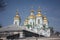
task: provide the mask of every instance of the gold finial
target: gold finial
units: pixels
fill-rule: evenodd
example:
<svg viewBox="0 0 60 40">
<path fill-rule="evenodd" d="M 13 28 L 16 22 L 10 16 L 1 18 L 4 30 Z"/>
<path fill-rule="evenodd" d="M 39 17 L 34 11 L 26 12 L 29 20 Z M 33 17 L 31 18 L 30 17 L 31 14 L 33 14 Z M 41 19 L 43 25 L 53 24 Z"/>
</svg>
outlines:
<svg viewBox="0 0 60 40">
<path fill-rule="evenodd" d="M 33 5 L 31 11 L 29 18 L 34 19 L 35 18 L 34 14 Z"/>
<path fill-rule="evenodd" d="M 46 13 L 47 11 L 46 12 L 45 10 L 44 15 L 47 16 L 46 14 L 48 13 Z"/>
<path fill-rule="evenodd" d="M 18 15 L 18 9 L 16 9 L 16 15 Z"/>
<path fill-rule="evenodd" d="M 39 5 L 38 12 L 41 12 L 40 7 Z"/>
<path fill-rule="evenodd" d="M 31 10 L 31 12 L 34 12 L 33 7 L 32 5 Z"/>
<path fill-rule="evenodd" d="M 47 18 L 48 17 L 44 16 L 44 20 L 47 20 Z"/>
<path fill-rule="evenodd" d="M 41 17 L 42 16 L 40 8 L 40 7 L 39 5 L 38 14 L 35 16 Z"/>
<path fill-rule="evenodd" d="M 16 14 L 14 18 L 14 20 L 20 20 L 19 13 L 18 14 L 18 9 L 16 9 Z"/>
<path fill-rule="evenodd" d="M 32 7 L 33 9 L 33 6 Z"/>
<path fill-rule="evenodd" d="M 31 8 L 31 15 L 34 15 L 33 5 Z"/>
<path fill-rule="evenodd" d="M 18 11 L 18 8 L 15 10 Z"/>
<path fill-rule="evenodd" d="M 39 8 L 40 10 L 40 5 Z"/>
</svg>

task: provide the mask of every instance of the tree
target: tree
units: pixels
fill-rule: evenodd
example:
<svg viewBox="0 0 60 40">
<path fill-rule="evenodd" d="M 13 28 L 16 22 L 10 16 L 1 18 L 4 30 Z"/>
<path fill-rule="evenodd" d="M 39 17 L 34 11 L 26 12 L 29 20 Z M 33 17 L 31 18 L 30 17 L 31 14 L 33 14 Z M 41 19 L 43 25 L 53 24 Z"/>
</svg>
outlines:
<svg viewBox="0 0 60 40">
<path fill-rule="evenodd" d="M 53 27 L 49 27 L 50 29 L 51 35 L 55 34 L 54 33 L 54 31 Z"/>
<path fill-rule="evenodd" d="M 60 32 L 55 32 L 55 35 L 59 36 Z"/>
</svg>

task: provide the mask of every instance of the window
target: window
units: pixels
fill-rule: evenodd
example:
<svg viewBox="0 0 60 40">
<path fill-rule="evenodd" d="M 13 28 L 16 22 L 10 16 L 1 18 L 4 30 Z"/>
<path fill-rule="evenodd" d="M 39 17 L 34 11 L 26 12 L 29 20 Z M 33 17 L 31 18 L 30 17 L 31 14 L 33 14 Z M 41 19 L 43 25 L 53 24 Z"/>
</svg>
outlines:
<svg viewBox="0 0 60 40">
<path fill-rule="evenodd" d="M 40 19 L 38 19 L 38 24 L 40 24 Z"/>
<path fill-rule="evenodd" d="M 34 21 L 33 24 L 34 26 Z"/>
<path fill-rule="evenodd" d="M 17 25 L 17 22 L 15 22 L 15 25 Z"/>
<path fill-rule="evenodd" d="M 32 22 L 30 22 L 30 25 L 32 25 Z"/>
</svg>

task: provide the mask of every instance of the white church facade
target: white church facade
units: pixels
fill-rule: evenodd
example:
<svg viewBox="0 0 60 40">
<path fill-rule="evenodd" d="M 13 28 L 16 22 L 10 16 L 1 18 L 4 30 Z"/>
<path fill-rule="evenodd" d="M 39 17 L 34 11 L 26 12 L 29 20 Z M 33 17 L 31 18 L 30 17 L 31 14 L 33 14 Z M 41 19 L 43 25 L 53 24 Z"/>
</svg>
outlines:
<svg viewBox="0 0 60 40">
<path fill-rule="evenodd" d="M 34 10 L 32 9 L 29 16 L 24 20 L 24 22 L 23 26 L 20 25 L 21 21 L 21 16 L 20 18 L 19 13 L 17 9 L 16 14 L 14 18 L 13 25 L 8 26 L 6 27 L 0 28 L 0 35 L 3 31 L 3 35 L 8 34 L 5 36 L 9 38 L 9 37 L 13 32 L 14 36 L 15 34 L 19 34 L 20 39 L 21 38 L 24 37 L 28 35 L 28 36 L 38 36 L 42 35 L 46 37 L 50 37 L 51 32 L 50 31 L 48 20 L 46 16 L 42 14 L 40 8 L 39 8 L 36 15 L 34 15 Z M 32 35 L 30 35 L 30 34 L 31 34 Z M 14 38 L 14 37 L 13 36 L 13 38 Z"/>
<path fill-rule="evenodd" d="M 48 24 L 48 20 L 46 16 L 42 14 L 41 15 L 41 11 L 40 8 L 39 8 L 36 15 L 34 15 L 34 10 L 32 9 L 30 14 L 25 20 L 23 26 L 27 27 L 26 28 L 39 34 L 42 35 L 49 37 L 50 37 L 50 29 Z M 21 20 L 20 21 L 21 17 L 20 19 L 19 14 L 17 10 L 16 12 L 16 16 L 14 18 L 14 24 L 19 26 L 19 24 Z"/>
</svg>

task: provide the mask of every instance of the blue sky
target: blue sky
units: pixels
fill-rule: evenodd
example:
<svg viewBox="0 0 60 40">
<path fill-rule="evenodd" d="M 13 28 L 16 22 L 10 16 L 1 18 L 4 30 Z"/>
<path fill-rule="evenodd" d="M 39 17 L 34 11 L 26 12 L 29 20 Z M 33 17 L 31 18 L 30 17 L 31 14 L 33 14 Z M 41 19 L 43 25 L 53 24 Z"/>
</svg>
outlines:
<svg viewBox="0 0 60 40">
<path fill-rule="evenodd" d="M 60 0 L 5 0 L 7 6 L 6 7 L 4 11 L 0 12 L 0 24 L 4 25 L 2 26 L 12 25 L 13 23 L 13 19 L 16 13 L 16 9 L 18 8 L 18 11 L 21 18 L 21 26 L 23 24 L 24 20 L 28 15 L 29 17 L 30 11 L 33 5 L 34 12 L 36 13 L 34 13 L 36 16 L 39 5 L 41 9 L 41 13 L 47 16 L 49 22 L 49 26 L 53 27 L 55 31 L 59 31 L 60 27 Z"/>
</svg>

